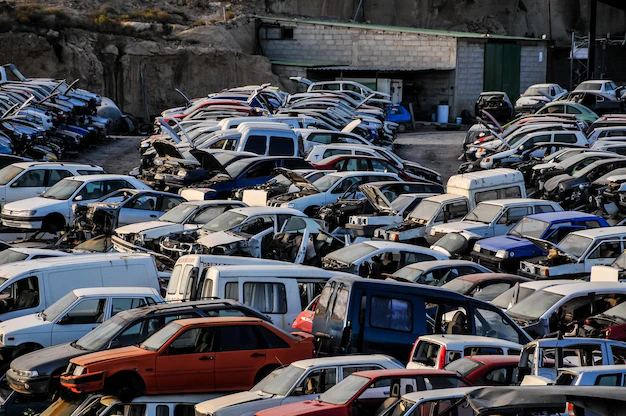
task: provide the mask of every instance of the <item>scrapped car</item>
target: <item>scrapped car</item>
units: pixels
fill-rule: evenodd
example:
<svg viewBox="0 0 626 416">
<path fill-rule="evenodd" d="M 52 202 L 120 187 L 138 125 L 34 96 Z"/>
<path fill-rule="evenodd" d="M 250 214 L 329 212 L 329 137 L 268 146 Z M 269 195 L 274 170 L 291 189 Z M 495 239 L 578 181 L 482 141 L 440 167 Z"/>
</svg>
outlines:
<svg viewBox="0 0 626 416">
<path fill-rule="evenodd" d="M 454 291 L 463 295 L 486 301 L 490 301 L 496 297 L 517 284 L 530 281 L 530 279 L 515 275 L 499 273 L 482 273 L 477 274 L 461 276 L 444 284 L 442 288 Z"/>
<path fill-rule="evenodd" d="M 525 92 L 521 96 L 515 103 L 515 111 L 525 113 L 533 113 L 547 103 L 557 99 L 567 93 L 559 84 L 536 84 L 527 88 Z"/>
<path fill-rule="evenodd" d="M 513 273 L 519 269 L 520 261 L 546 254 L 535 244 L 525 238 L 527 236 L 549 241 L 555 243 L 561 240 L 568 234 L 573 231 L 610 226 L 606 220 L 599 216 L 573 211 L 558 211 L 529 215 L 523 218 L 512 228 L 505 235 L 482 239 L 474 244 L 471 254 L 472 260 L 491 269 Z"/>
<path fill-rule="evenodd" d="M 366 155 L 334 155 L 312 164 L 315 168 L 321 170 L 352 171 L 383 172 L 387 172 L 397 174 L 402 180 L 412 180 L 413 178 L 409 176 L 402 170 L 391 162 L 385 159 L 378 157 Z"/>
<path fill-rule="evenodd" d="M 538 115 L 571 114 L 576 118 L 587 123 L 594 123 L 599 117 L 598 115 L 583 105 L 577 103 L 562 101 L 555 101 L 547 104 L 538 110 L 535 114 Z"/>
<path fill-rule="evenodd" d="M 539 256 L 520 262 L 519 274 L 534 279 L 554 278 L 571 279 L 585 278 L 589 276 L 593 266 L 611 264 L 625 250 L 626 226 L 612 226 L 572 232 L 555 244 L 551 242 L 527 237 L 532 242 L 538 244 L 543 251 L 549 253 L 545 256 Z"/>
<path fill-rule="evenodd" d="M 75 416 L 82 415 L 115 416 L 122 414 L 140 414 L 144 416 L 178 416 L 182 414 L 192 414 L 194 410 L 194 406 L 200 402 L 221 396 L 221 393 L 198 394 L 157 395 L 141 396 L 125 401 L 115 396 L 109 395 L 95 394 L 89 395 L 80 403 L 76 406 L 76 410 L 71 414 Z M 51 409 L 62 409 L 63 412 L 69 412 L 75 402 L 85 397 L 78 394 L 66 399 L 61 398 L 51 406 Z"/>
<path fill-rule="evenodd" d="M 455 373 L 439 370 L 428 370 L 424 369 L 414 370 L 378 370 L 357 372 L 350 375 L 315 399 L 276 407 L 258 412 L 255 416 L 273 416 L 336 415 L 355 416 L 363 414 L 384 414 L 405 393 L 426 390 L 449 388 L 465 386 Z"/>
<path fill-rule="evenodd" d="M 579 84 L 572 92 L 585 91 L 595 91 L 610 95 L 616 98 L 620 98 L 617 94 L 618 87 L 613 81 L 609 80 L 588 80 Z"/>
<path fill-rule="evenodd" d="M 0 347 L 0 353 L 4 357 L 17 357 L 38 349 L 69 342 L 81 337 L 102 323 L 121 311 L 148 305 L 154 305 L 163 301 L 158 291 L 154 288 L 126 287 L 120 288 L 109 287 L 105 288 L 97 288 L 75 289 L 40 313 L 10 319 L 0 324 L 0 337 L 3 341 Z"/>
<path fill-rule="evenodd" d="M 402 369 L 403 365 L 399 361 L 384 355 L 359 355 L 355 356 L 329 357 L 297 361 L 285 367 L 274 371 L 248 391 L 228 395 L 197 404 L 195 410 L 197 416 L 254 416 L 256 412 L 287 404 L 312 400 L 356 372 L 389 369 Z"/>
<path fill-rule="evenodd" d="M 602 338 L 622 341 L 626 341 L 626 303 L 621 303 L 609 309 L 588 318 L 581 325 L 574 325 L 568 329 L 578 336 L 590 338 Z"/>
<path fill-rule="evenodd" d="M 522 349 L 522 345 L 513 342 L 487 337 L 468 335 L 446 334 L 435 334 L 431 335 L 420 336 L 415 342 L 406 368 L 427 368 L 442 369 L 448 364 L 463 357 L 479 355 L 505 355 L 512 356 L 519 355 Z"/>
<path fill-rule="evenodd" d="M 319 300 L 320 295 L 317 295 L 295 319 L 292 324 L 292 328 L 297 331 L 300 331 L 308 333 L 312 333 L 312 325 L 314 314 L 315 308 Z"/>
<path fill-rule="evenodd" d="M 467 355 L 446 365 L 443 369 L 447 371 L 452 371 L 458 374 L 471 385 L 476 386 L 495 386 L 512 385 L 515 381 L 515 374 L 519 365 L 520 355 L 499 355 Z"/>
<path fill-rule="evenodd" d="M 155 220 L 126 225 L 115 229 L 114 245 L 118 251 L 132 251 L 144 249 L 159 251 L 161 239 L 173 234 L 198 229 L 233 208 L 246 206 L 242 201 L 214 200 L 212 201 L 193 201 L 181 203 Z"/>
<path fill-rule="evenodd" d="M 160 217 L 168 211 L 182 203 L 187 201 L 179 195 L 165 192 L 130 189 L 120 189 L 93 202 L 85 205 L 77 205 L 74 211 L 74 225 L 81 229 L 90 231 L 92 237 L 102 233 L 112 234 L 115 229 L 122 226 L 142 222 L 152 221 Z"/>
<path fill-rule="evenodd" d="M 290 217 L 306 217 L 302 212 L 292 209 L 268 207 L 244 207 L 226 210 L 201 227 L 188 232 L 169 235 L 161 241 L 161 251 L 169 255 L 178 256 L 186 254 L 208 254 L 231 255 L 237 253 L 246 252 L 254 257 L 261 258 L 261 250 L 266 250 L 269 239 L 281 230 Z M 265 247 L 261 244 L 265 239 Z M 254 249 L 256 255 L 251 254 Z"/>
<path fill-rule="evenodd" d="M 404 394 L 389 407 L 384 414 L 389 415 L 421 415 L 440 414 L 451 408 L 457 410 L 456 404 L 463 401 L 466 395 L 478 387 L 458 387 L 456 388 L 449 388 L 408 393 Z M 470 413 L 462 413 L 465 411 L 473 412 L 470 408 L 464 405 L 459 409 L 458 414 L 464 416 Z M 456 412 L 451 414 L 457 414 Z"/>
<path fill-rule="evenodd" d="M 476 115 L 480 115 L 484 111 L 490 114 L 495 119 L 500 122 L 508 122 L 513 116 L 514 108 L 506 92 L 491 91 L 493 92 L 482 92 L 477 99 L 474 110 Z"/>
<path fill-rule="evenodd" d="M 39 196 L 10 203 L 3 206 L 0 218 L 5 227 L 24 229 L 41 230 L 55 233 L 64 229 L 73 219 L 72 205 L 77 204 L 84 204 L 95 201 L 103 196 L 122 188 L 127 188 L 149 190 L 148 186 L 133 177 L 122 175 L 95 174 L 70 177 L 66 177 Z"/>
<path fill-rule="evenodd" d="M 9 263 L 53 257 L 69 256 L 73 254 L 61 251 L 49 249 L 26 248 L 16 247 L 10 247 L 10 246 L 0 251 L 0 266 Z"/>
<path fill-rule="evenodd" d="M 400 181 L 400 178 L 396 174 L 380 172 L 349 172 L 338 172 L 329 174 L 319 179 L 312 184 L 301 182 L 293 183 L 301 190 L 298 192 L 284 194 L 269 200 L 267 206 L 277 207 L 292 208 L 301 211 L 310 216 L 318 212 L 319 208 L 330 203 L 337 202 L 340 196 L 350 189 L 364 183 L 393 180 Z"/>
<path fill-rule="evenodd" d="M 616 97 L 599 91 L 574 91 L 563 96 L 560 100 L 578 103 L 588 108 L 600 116 L 607 114 L 622 113 L 624 109 L 624 104 L 620 97 Z"/>
<path fill-rule="evenodd" d="M 171 322 L 148 338 L 140 345 L 99 352 L 72 359 L 65 373 L 61 374 L 61 385 L 74 392 L 86 393 L 103 390 L 117 393 L 124 392 L 128 395 L 161 394 L 167 392 L 182 393 L 243 390 L 249 389 L 278 367 L 294 361 L 311 357 L 313 348 L 311 335 L 301 333 L 296 336 L 288 335 L 259 318 L 228 317 L 224 318 L 203 318 L 176 320 Z"/>
<path fill-rule="evenodd" d="M 68 367 L 70 359 L 95 352 L 131 346 L 142 342 L 172 320 L 202 317 L 231 316 L 246 316 L 269 320 L 265 315 L 239 302 L 227 299 L 190 301 L 182 303 L 169 303 L 137 308 L 120 312 L 76 341 L 42 349 L 24 355 L 13 360 L 10 369 L 6 372 L 6 377 L 12 389 L 24 394 L 35 395 L 56 392 L 59 387 L 59 375 Z"/>
<path fill-rule="evenodd" d="M 535 293 L 549 287 L 563 284 L 580 283 L 578 280 L 554 279 L 556 280 L 533 280 L 516 285 L 491 300 L 490 303 L 504 310 L 507 310 L 517 303 L 521 301 L 534 293 Z"/>
<path fill-rule="evenodd" d="M 560 373 L 553 384 L 557 385 L 588 386 L 612 386 L 621 387 L 625 386 L 624 381 L 624 376 L 626 376 L 626 362 L 621 361 L 613 365 L 598 365 L 591 367 L 574 367 L 561 369 Z"/>
<path fill-rule="evenodd" d="M 386 274 L 392 274 L 406 265 L 416 263 L 420 261 L 439 260 L 448 260 L 447 256 L 429 249 L 408 244 L 373 240 L 355 244 L 337 250 L 323 257 L 323 268 L 350 273 L 357 274 L 361 276 L 381 279 Z"/>
<path fill-rule="evenodd" d="M 531 335 L 537 338 L 560 330 L 564 333 L 576 333 L 575 325 L 582 326 L 586 319 L 622 303 L 626 298 L 626 285 L 618 282 L 583 282 L 552 286 L 537 292 L 520 301 L 506 311 L 508 315 Z"/>
<path fill-rule="evenodd" d="M 273 173 L 277 175 L 262 184 L 239 188 L 233 191 L 233 195 L 231 199 L 239 200 L 243 201 L 250 206 L 266 206 L 269 199 L 282 194 L 292 192 L 299 190 L 293 183 L 289 174 L 285 175 L 283 173 L 289 172 L 300 176 L 309 182 L 313 182 L 318 179 L 333 171 L 328 171 L 304 169 L 296 169 L 292 171 L 288 171 L 283 168 L 276 168 Z"/>
<path fill-rule="evenodd" d="M 543 200 L 526 198 L 517 198 L 515 199 L 504 199 L 481 202 L 460 221 L 447 224 L 434 225 L 426 239 L 429 243 L 433 244 L 447 233 L 454 232 L 467 231 L 477 235 L 483 238 L 492 237 L 505 234 L 521 219 L 527 215 L 544 212 L 554 212 L 563 210 L 559 204 L 555 202 Z"/>
<path fill-rule="evenodd" d="M 400 269 L 387 278 L 403 282 L 410 282 L 435 286 L 441 286 L 448 282 L 453 280 L 458 277 L 471 274 L 488 273 L 492 271 L 484 267 L 471 261 L 463 260 L 437 260 L 433 261 L 426 261 L 408 265 Z"/>
</svg>

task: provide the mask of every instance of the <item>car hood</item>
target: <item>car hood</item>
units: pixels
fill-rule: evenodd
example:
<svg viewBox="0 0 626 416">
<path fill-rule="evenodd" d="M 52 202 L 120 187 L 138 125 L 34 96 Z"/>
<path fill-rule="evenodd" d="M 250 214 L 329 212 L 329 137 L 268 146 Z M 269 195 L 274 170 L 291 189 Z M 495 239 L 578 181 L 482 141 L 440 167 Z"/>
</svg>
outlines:
<svg viewBox="0 0 626 416">
<path fill-rule="evenodd" d="M 79 365 L 84 366 L 115 360 L 126 360 L 148 355 L 154 355 L 155 353 L 151 351 L 141 349 L 141 348 L 133 346 L 129 347 L 126 347 L 103 351 L 89 354 L 73 359 L 72 362 Z"/>
<path fill-rule="evenodd" d="M 246 241 L 246 239 L 242 237 L 232 233 L 225 231 L 221 231 L 202 236 L 196 241 L 206 247 L 214 247 L 220 245 L 226 245 L 231 244 L 237 242 Z"/>
<path fill-rule="evenodd" d="M 218 173 L 222 173 L 230 176 L 224 166 L 209 152 L 204 150 L 198 149 L 192 149 L 188 152 L 199 162 L 202 168 L 208 171 Z"/>
<path fill-rule="evenodd" d="M 212 414 L 219 410 L 224 408 L 261 400 L 271 399 L 273 395 L 259 391 L 245 391 L 242 392 L 231 394 L 216 398 L 196 405 L 197 412 L 201 414 Z"/>
<path fill-rule="evenodd" d="M 533 170 L 537 170 L 538 171 L 542 169 L 547 169 L 553 167 L 558 167 L 559 165 L 558 163 L 554 162 L 546 162 L 548 163 L 543 163 L 537 164 L 532 167 Z"/>
<path fill-rule="evenodd" d="M 300 175 L 290 170 L 282 168 L 278 168 L 273 171 L 278 174 L 281 174 L 287 178 L 294 185 L 300 189 L 300 191 L 310 191 L 315 193 L 319 193 L 319 190 L 310 182 L 306 179 Z"/>
<path fill-rule="evenodd" d="M 580 259 L 579 258 L 565 251 L 555 244 L 546 240 L 531 237 L 527 237 L 527 239 L 545 252 L 549 252 L 551 249 L 556 250 L 559 255 L 571 258 L 576 262 Z"/>
<path fill-rule="evenodd" d="M 368 185 L 360 185 L 359 188 L 363 193 L 370 203 L 380 211 L 389 212 L 393 212 L 391 205 L 391 203 L 380 190 L 379 188 Z"/>
<path fill-rule="evenodd" d="M 50 327 L 53 322 L 46 321 L 39 317 L 37 313 L 15 318 L 5 321 L 0 324 L 0 334 L 18 334 L 41 333 L 45 332 L 45 327 Z"/>
<path fill-rule="evenodd" d="M 4 210 L 11 211 L 36 210 L 37 209 L 49 207 L 57 205 L 62 205 L 66 204 L 69 200 L 60 200 L 48 198 L 38 197 L 31 198 L 25 199 L 7 204 L 4 206 Z"/>
<path fill-rule="evenodd" d="M 110 210 L 114 210 L 120 207 L 120 205 L 124 202 L 114 202 L 110 203 L 100 202 L 95 202 L 87 204 L 87 208 L 90 208 L 95 210 L 98 209 Z"/>
<path fill-rule="evenodd" d="M 553 177 L 549 179 L 545 182 L 544 187 L 545 191 L 550 192 L 557 188 L 559 184 L 569 179 L 573 179 L 575 178 L 567 174 L 562 174 Z"/>
<path fill-rule="evenodd" d="M 442 232 L 447 233 L 452 232 L 469 231 L 474 232 L 489 228 L 489 224 L 482 223 L 473 221 L 460 221 L 458 222 L 453 222 L 445 224 L 439 225 L 432 228 L 438 232 Z"/>
<path fill-rule="evenodd" d="M 490 251 L 506 250 L 509 251 L 533 246 L 533 243 L 524 238 L 508 235 L 493 237 L 481 240 L 479 243 L 481 247 Z"/>
<path fill-rule="evenodd" d="M 280 416 L 290 416 L 326 414 L 339 414 L 341 407 L 339 406 L 314 400 L 307 400 L 307 401 L 288 404 L 280 406 Z M 276 409 L 268 409 L 257 413 L 254 416 L 273 416 L 277 414 Z"/>
<path fill-rule="evenodd" d="M 148 221 L 124 226 L 120 227 L 115 230 L 116 234 L 121 235 L 135 234 L 149 231 L 157 229 L 162 229 L 164 233 L 174 232 L 176 230 L 181 228 L 183 226 L 180 224 L 163 221 Z M 170 229 L 175 229 L 171 231 Z"/>
<path fill-rule="evenodd" d="M 81 350 L 70 345 L 72 343 L 68 343 L 46 348 L 32 352 L 14 359 L 11 363 L 11 368 L 15 370 L 35 370 L 39 371 L 40 375 L 43 375 L 42 371 L 53 371 L 61 367 L 66 367 L 70 359 L 90 353 L 89 351 Z"/>
<path fill-rule="evenodd" d="M 152 142 L 152 146 L 160 158 L 165 158 L 182 159 L 186 159 L 179 150 L 174 144 L 167 140 L 161 139 L 157 139 Z"/>
<path fill-rule="evenodd" d="M 521 96 L 516 102 L 516 106 L 527 105 L 542 105 L 547 103 L 551 101 L 550 99 L 544 96 L 538 95 L 540 96 Z"/>
</svg>

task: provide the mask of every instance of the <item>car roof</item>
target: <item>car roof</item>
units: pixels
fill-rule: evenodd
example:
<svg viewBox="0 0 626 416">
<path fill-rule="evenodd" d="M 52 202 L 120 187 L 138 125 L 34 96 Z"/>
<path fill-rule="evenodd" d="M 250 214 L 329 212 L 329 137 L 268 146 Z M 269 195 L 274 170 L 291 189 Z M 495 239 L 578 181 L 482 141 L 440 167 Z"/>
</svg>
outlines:
<svg viewBox="0 0 626 416">
<path fill-rule="evenodd" d="M 193 200 L 189 201 L 185 201 L 178 205 L 200 206 L 222 205 L 229 204 L 234 204 L 232 203 L 243 205 L 241 201 L 223 200 Z"/>
<path fill-rule="evenodd" d="M 87 175 L 75 176 L 63 178 L 63 180 L 74 180 L 84 182 L 89 182 L 97 180 L 110 179 L 131 179 L 135 180 L 136 179 L 128 175 L 112 174 L 96 174 L 94 175 Z"/>
<path fill-rule="evenodd" d="M 360 176 L 365 174 L 373 176 L 388 176 L 392 177 L 396 176 L 395 174 L 386 172 L 382 172 L 360 171 L 345 171 L 343 172 L 334 172 L 327 174 L 329 175 L 343 177 L 347 177 L 359 175 Z"/>
<path fill-rule="evenodd" d="M 120 259 L 121 260 L 139 258 L 150 258 L 150 255 L 141 253 L 97 253 L 93 254 L 85 254 L 55 257 L 50 257 L 22 262 L 17 262 L 0 265 L 0 277 L 12 277 L 27 271 L 31 271 L 51 266 L 57 266 L 90 263 L 101 261 L 103 262 Z"/>
<path fill-rule="evenodd" d="M 463 358 L 484 363 L 485 365 L 494 364 L 512 364 L 519 363 L 520 357 L 519 355 L 476 355 L 474 356 L 467 356 L 463 357 Z"/>
<path fill-rule="evenodd" d="M 506 280 L 517 281 L 527 279 L 520 276 L 504 273 L 481 273 L 477 274 L 471 274 L 459 276 L 453 280 L 459 279 L 476 283 L 496 279 L 501 279 Z"/>
<path fill-rule="evenodd" d="M 372 363 L 384 361 L 400 363 L 392 357 L 382 354 L 368 354 L 362 355 L 356 354 L 354 355 L 348 355 L 329 357 L 314 358 L 296 361 L 292 363 L 293 366 L 306 369 L 311 367 L 333 365 L 353 365 L 367 363 Z"/>
<path fill-rule="evenodd" d="M 414 251 L 417 249 L 428 249 L 429 253 L 431 250 L 426 247 L 422 247 L 411 244 L 395 242 L 380 240 L 372 240 L 368 241 L 364 241 L 360 243 L 353 244 L 353 245 L 360 244 L 367 244 L 374 247 L 378 249 L 385 249 L 394 248 L 407 250 Z"/>
<path fill-rule="evenodd" d="M 577 219 L 590 218 L 588 219 L 601 218 L 596 215 L 591 214 L 577 211 L 557 211 L 553 212 L 548 212 L 529 215 L 526 217 L 547 222 L 570 219 Z"/>
<path fill-rule="evenodd" d="M 424 376 L 441 375 L 459 377 L 456 373 L 450 371 L 438 370 L 439 369 L 395 369 L 373 370 L 352 373 L 355 375 L 371 378 L 407 377 Z"/>
<path fill-rule="evenodd" d="M 575 235 L 592 238 L 596 238 L 606 236 L 610 236 L 620 234 L 626 234 L 626 226 L 613 226 L 609 227 L 605 227 L 589 229 L 578 231 L 571 233 L 571 235 Z"/>
<path fill-rule="evenodd" d="M 566 337 L 561 339 L 555 338 L 541 338 L 533 340 L 524 346 L 525 348 L 532 344 L 540 344 L 540 347 L 544 347 L 550 348 L 559 346 L 560 347 L 583 344 L 589 345 L 608 344 L 623 346 L 625 344 L 620 341 L 597 338 L 569 337 Z"/>
<path fill-rule="evenodd" d="M 10 247 L 6 249 L 12 251 L 30 255 L 39 255 L 37 254 L 46 255 L 50 255 L 51 257 L 60 256 L 70 256 L 75 253 L 69 253 L 61 251 L 50 249 L 31 248 L 23 247 Z"/>
<path fill-rule="evenodd" d="M 147 189 L 124 188 L 121 188 L 117 190 L 110 193 L 117 192 L 126 192 L 134 194 L 139 194 L 148 193 L 157 195 L 161 195 L 173 197 L 177 197 L 181 199 L 185 199 L 183 197 L 177 194 L 169 192 L 155 190 Z"/>
<path fill-rule="evenodd" d="M 550 280 L 546 279 L 547 280 L 533 280 L 526 282 L 520 284 L 520 286 L 537 290 L 547 287 L 559 285 L 568 284 L 580 283 L 581 282 L 576 280 L 558 279 L 554 279 Z"/>
<path fill-rule="evenodd" d="M 521 345 L 517 343 L 501 339 L 483 336 L 452 334 L 432 334 L 418 337 L 420 341 L 433 341 L 437 343 L 446 345 L 448 349 L 453 348 L 461 348 L 467 344 L 471 344 L 471 346 L 504 346 L 512 348 L 521 348 Z"/>
<path fill-rule="evenodd" d="M 325 160 L 329 163 L 332 161 L 338 160 L 349 159 L 361 159 L 382 160 L 387 160 L 380 157 L 369 155 L 363 155 L 343 154 L 340 154 L 336 155 L 330 156 L 318 162 L 319 163 L 320 163 Z"/>
<path fill-rule="evenodd" d="M 26 169 L 33 166 L 39 166 L 62 167 L 60 166 L 69 167 L 85 168 L 88 170 L 103 170 L 103 168 L 99 166 L 91 164 L 76 163 L 68 162 L 45 162 L 34 161 L 30 162 L 20 162 L 14 163 L 10 166 L 14 166 Z"/>
<path fill-rule="evenodd" d="M 461 195 L 457 195 L 444 193 L 444 194 L 437 195 L 427 198 L 428 201 L 437 202 L 439 203 L 451 200 L 458 199 L 466 201 L 467 199 Z"/>
<path fill-rule="evenodd" d="M 620 364 L 622 365 L 597 365 L 586 367 L 566 367 L 558 370 L 562 371 L 573 372 L 580 374 L 585 373 L 594 373 L 601 374 L 611 372 L 617 372 L 622 373 L 626 372 L 626 365 Z"/>
<path fill-rule="evenodd" d="M 236 316 L 232 317 L 212 317 L 192 318 L 176 320 L 177 323 L 183 326 L 201 325 L 205 324 L 210 325 L 217 325 L 237 323 L 259 323 L 266 322 L 258 318 L 250 317 L 241 317 Z"/>
<path fill-rule="evenodd" d="M 502 206 L 515 204 L 536 203 L 541 203 L 552 204 L 553 202 L 548 200 L 528 198 L 512 198 L 508 199 L 504 199 L 492 200 L 481 201 L 480 204 L 486 204 Z"/>
<path fill-rule="evenodd" d="M 222 307 L 226 308 L 231 307 L 240 307 L 250 309 L 248 306 L 234 300 L 228 299 L 213 299 L 207 300 L 181 302 L 160 304 L 141 307 L 123 311 L 118 314 L 119 316 L 140 317 L 160 313 L 174 312 L 181 309 L 201 309 L 215 307 Z"/>
<path fill-rule="evenodd" d="M 307 216 L 298 210 L 290 208 L 279 207 L 259 206 L 252 207 L 248 207 L 234 208 L 228 211 L 242 214 L 247 216 L 256 215 L 286 214 L 297 216 Z"/>
<path fill-rule="evenodd" d="M 448 260 L 438 260 L 426 261 L 414 263 L 404 266 L 404 268 L 408 268 L 420 270 L 427 270 L 431 268 L 443 267 L 464 266 L 481 266 L 476 263 L 468 260 L 459 260 L 452 259 Z"/>
<path fill-rule="evenodd" d="M 154 294 L 154 289 L 145 287 L 95 287 L 93 288 L 86 288 L 74 289 L 73 291 L 76 296 L 101 295 L 120 295 L 149 294 Z"/>
<path fill-rule="evenodd" d="M 438 399 L 442 399 L 459 398 L 463 397 L 468 393 L 481 387 L 477 386 L 471 387 L 462 387 L 441 389 L 417 391 L 402 395 L 402 398 L 413 402 L 432 401 Z"/>
<path fill-rule="evenodd" d="M 610 289 L 614 289 L 626 291 L 626 284 L 618 282 L 582 282 L 580 283 L 576 283 L 552 286 L 544 289 L 545 291 L 560 295 L 567 296 L 579 293 L 588 293 L 595 290 Z"/>
</svg>

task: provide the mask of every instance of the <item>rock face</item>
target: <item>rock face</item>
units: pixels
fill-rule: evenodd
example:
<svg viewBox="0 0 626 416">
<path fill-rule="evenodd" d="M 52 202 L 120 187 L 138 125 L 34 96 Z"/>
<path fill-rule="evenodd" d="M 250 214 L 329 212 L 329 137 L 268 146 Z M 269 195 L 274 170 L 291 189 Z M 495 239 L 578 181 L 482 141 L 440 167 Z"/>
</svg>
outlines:
<svg viewBox="0 0 626 416">
<path fill-rule="evenodd" d="M 46 34 L 11 32 L 0 34 L 0 44 L 2 48 L 2 63 L 14 63 L 25 76 L 58 78 L 70 81 L 80 77 L 79 86 L 112 98 L 122 110 L 138 117 L 150 116 L 160 113 L 163 109 L 185 103 L 174 88 L 178 88 L 190 97 L 197 97 L 229 87 L 270 82 L 274 85 L 280 85 L 279 80 L 272 72 L 270 61 L 260 55 L 251 55 L 254 51 L 254 42 L 247 39 L 249 32 L 254 33 L 254 24 L 230 31 L 222 27 L 201 27 L 182 32 L 178 41 L 146 40 L 124 36 L 100 34 L 77 29 L 65 29 L 61 33 L 50 31 Z"/>
<path fill-rule="evenodd" d="M 363 0 L 361 8 L 356 16 L 359 22 L 367 21 L 373 24 L 405 26 L 447 30 L 472 31 L 486 33 L 537 37 L 550 34 L 550 20 L 553 39 L 564 41 L 569 40 L 568 30 L 575 30 L 583 33 L 588 31 L 589 0 Z M 311 18 L 323 17 L 346 20 L 354 18 L 359 1 L 351 0 L 267 0 L 268 12 L 296 15 Z M 611 33 L 623 33 L 626 25 L 626 13 L 601 3 L 598 6 L 598 34 Z M 548 4 L 550 4 L 551 20 L 549 18 Z"/>
</svg>

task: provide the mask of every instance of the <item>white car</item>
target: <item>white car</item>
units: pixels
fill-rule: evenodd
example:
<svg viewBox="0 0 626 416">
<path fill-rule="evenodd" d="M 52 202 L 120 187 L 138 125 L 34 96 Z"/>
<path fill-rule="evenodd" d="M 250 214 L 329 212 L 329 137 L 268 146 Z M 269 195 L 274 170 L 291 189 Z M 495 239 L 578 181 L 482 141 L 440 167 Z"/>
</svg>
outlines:
<svg viewBox="0 0 626 416">
<path fill-rule="evenodd" d="M 94 165 L 56 162 L 20 162 L 5 167 L 0 170 L 0 207 L 8 203 L 38 196 L 64 178 L 74 176 L 100 174 L 105 174 L 102 168 Z"/>
<path fill-rule="evenodd" d="M 119 227 L 114 231 L 116 236 L 113 240 L 115 249 L 121 251 L 135 251 L 137 246 L 157 251 L 161 238 L 172 234 L 195 230 L 210 222 L 225 212 L 238 207 L 243 207 L 247 205 L 240 201 L 216 200 L 204 201 L 200 200 L 181 203 L 154 221 L 142 222 Z"/>
<path fill-rule="evenodd" d="M 301 190 L 293 193 L 280 195 L 268 201 L 268 206 L 277 207 L 292 208 L 303 212 L 306 214 L 314 214 L 318 209 L 324 205 L 335 202 L 349 189 L 356 187 L 361 184 L 370 182 L 396 180 L 402 183 L 402 180 L 394 173 L 349 171 L 331 173 L 317 180 L 311 184 L 303 178 L 298 175 L 291 175 L 292 182 Z M 358 199 L 364 196 L 359 192 Z"/>
<path fill-rule="evenodd" d="M 95 201 L 105 195 L 122 188 L 145 189 L 151 189 L 146 185 L 135 178 L 125 175 L 98 174 L 64 178 L 40 196 L 26 199 L 6 204 L 2 209 L 0 216 L 5 227 L 34 230 L 41 230 L 54 233 L 64 229 L 66 225 L 71 223 L 73 219 L 73 211 L 72 206 L 76 204 L 84 204 Z"/>
<path fill-rule="evenodd" d="M 157 290 L 153 288 L 135 287 L 105 287 L 95 288 L 74 289 L 40 313 L 23 316 L 5 321 L 0 324 L 0 340 L 2 340 L 0 351 L 3 357 L 16 357 L 38 349 L 70 342 L 80 338 L 102 323 L 121 311 L 164 302 Z"/>
<path fill-rule="evenodd" d="M 515 112 L 533 112 L 537 110 L 547 103 L 557 99 L 567 93 L 567 91 L 557 84 L 536 84 L 527 88 L 527 89 L 515 103 Z"/>
<path fill-rule="evenodd" d="M 61 251 L 48 249 L 27 248 L 15 247 L 11 247 L 0 252 L 0 265 L 21 261 L 33 260 L 51 257 L 71 256 L 74 253 L 69 253 Z"/>
<path fill-rule="evenodd" d="M 267 376 L 249 391 L 239 392 L 203 402 L 195 405 L 196 416 L 252 416 L 257 412 L 274 407 L 313 399 L 341 381 L 352 373 L 362 371 L 403 368 L 402 364 L 394 358 L 379 354 L 374 355 L 347 355 L 343 356 L 318 358 L 296 361 L 286 367 L 278 369 Z"/>
<path fill-rule="evenodd" d="M 617 92 L 617 85 L 613 81 L 609 80 L 589 80 L 583 82 L 576 87 L 573 91 L 575 92 L 580 91 L 589 91 L 600 92 L 612 96 L 616 98 L 620 98 Z"/>
</svg>

